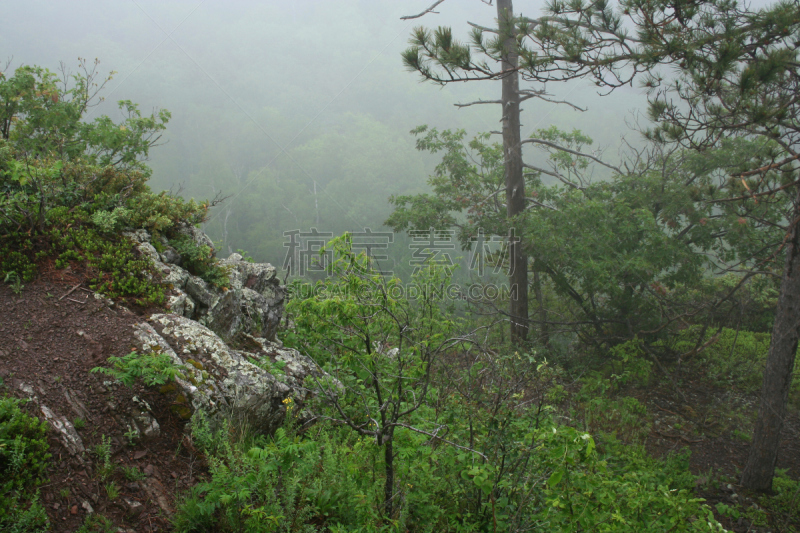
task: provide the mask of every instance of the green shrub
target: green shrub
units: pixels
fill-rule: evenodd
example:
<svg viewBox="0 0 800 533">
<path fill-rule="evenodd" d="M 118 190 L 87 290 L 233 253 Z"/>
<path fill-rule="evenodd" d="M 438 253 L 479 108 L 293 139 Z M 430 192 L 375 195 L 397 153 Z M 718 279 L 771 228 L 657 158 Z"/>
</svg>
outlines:
<svg viewBox="0 0 800 533">
<path fill-rule="evenodd" d="M 683 531 L 724 531 L 702 499 L 693 496 L 694 478 L 689 472 L 687 456 L 672 456 L 664 462 L 650 458 L 642 448 L 633 446 L 611 446 L 602 457 L 596 453 L 592 438 L 569 427 L 554 428 L 540 433 L 541 453 L 537 455 L 539 468 L 550 473 L 543 486 L 542 506 L 535 510 L 534 521 L 541 530 L 553 531 L 652 532 Z"/>
<path fill-rule="evenodd" d="M 130 215 L 130 211 L 126 208 L 122 207 L 116 207 L 113 211 L 99 210 L 92 215 L 92 221 L 99 230 L 106 233 L 112 233 L 118 230 L 122 227 L 124 221 L 128 219 Z"/>
<path fill-rule="evenodd" d="M 693 495 L 694 477 L 689 471 L 687 455 L 671 456 L 664 460 L 651 459 L 641 446 L 607 442 L 601 454 L 589 434 L 542 420 L 537 430 L 524 417 L 504 428 L 510 437 L 501 446 L 512 449 L 499 461 L 486 461 L 467 451 L 432 442 L 427 436 L 398 428 L 395 440 L 398 514 L 392 517 L 383 516 L 383 449 L 371 439 L 354 435 L 351 430 L 321 423 L 299 436 L 288 423 L 271 437 L 250 436 L 224 422 L 214 430 L 200 411 L 192 421 L 194 443 L 209 456 L 210 479 L 196 486 L 183 500 L 173 521 L 177 531 L 353 532 L 411 532 L 415 533 L 545 531 L 563 532 L 584 531 L 622 532 L 723 531 L 706 505 Z M 515 468 L 518 478 L 499 475 L 505 470 Z"/>
<path fill-rule="evenodd" d="M 20 407 L 22 401 L 11 398 L 1 398 L 0 403 L 0 528 L 4 531 L 39 531 L 47 529 L 47 521 L 44 511 L 38 501 L 38 494 L 32 490 L 43 481 L 49 457 L 47 438 L 47 424 L 23 412 Z"/>
<path fill-rule="evenodd" d="M 211 531 L 315 532 L 344 523 L 350 531 L 380 531 L 370 525 L 379 520 L 373 506 L 379 502 L 379 486 L 367 476 L 358 474 L 364 467 L 363 444 L 351 434 L 315 428 L 313 438 L 302 437 L 293 430 L 291 424 L 277 430 L 273 437 L 256 437 L 231 428 L 227 421 L 215 430 L 210 427 L 205 416 L 199 412 L 192 420 L 193 437 L 196 444 L 210 454 L 209 463 L 211 480 L 195 486 L 179 506 L 174 521 L 176 532 Z"/>
<path fill-rule="evenodd" d="M 143 228 L 154 234 L 164 233 L 180 223 L 199 224 L 206 219 L 208 206 L 208 202 L 197 203 L 194 199 L 187 200 L 164 192 L 158 193 L 147 191 L 129 199 L 125 205 L 130 212 L 126 220 L 128 226 L 135 228 Z"/>
<path fill-rule="evenodd" d="M 151 280 L 155 273 L 151 259 L 139 253 L 130 241 L 116 237 L 108 238 L 92 227 L 78 225 L 64 230 L 54 227 L 46 233 L 55 261 L 56 268 L 65 268 L 73 261 L 84 262 L 90 274 L 90 288 L 111 297 L 131 297 L 140 305 L 161 304 L 164 300 L 164 288 Z"/>
<path fill-rule="evenodd" d="M 724 328 L 720 330 L 708 329 L 702 342 L 714 341 L 688 362 L 701 369 L 703 373 L 714 385 L 727 388 L 734 387 L 744 392 L 755 393 L 761 390 L 764 369 L 771 339 L 771 334 Z M 697 346 L 697 338 L 701 330 L 701 326 L 693 326 L 682 331 L 672 339 L 668 345 L 670 349 L 678 353 L 688 353 Z M 800 366 L 796 366 L 794 373 L 790 394 L 790 403 L 800 409 Z"/>
<path fill-rule="evenodd" d="M 82 526 L 75 533 L 112 533 L 119 530 L 110 520 L 101 515 L 95 514 L 87 515 Z"/>
<path fill-rule="evenodd" d="M 228 275 L 228 269 L 217 265 L 212 249 L 206 245 L 200 245 L 190 236 L 181 234 L 170 239 L 170 243 L 181 256 L 182 264 L 189 272 L 200 277 L 215 287 L 225 287 L 230 285 L 230 281 Z"/>
</svg>

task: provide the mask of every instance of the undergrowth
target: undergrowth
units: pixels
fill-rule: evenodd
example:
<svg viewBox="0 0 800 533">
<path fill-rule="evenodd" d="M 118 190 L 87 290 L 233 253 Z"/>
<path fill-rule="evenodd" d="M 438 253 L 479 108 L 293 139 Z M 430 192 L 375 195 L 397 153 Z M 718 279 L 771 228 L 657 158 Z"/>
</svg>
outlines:
<svg viewBox="0 0 800 533">
<path fill-rule="evenodd" d="M 118 380 L 126 386 L 131 387 L 137 379 L 141 379 L 146 386 L 165 385 L 176 377 L 184 377 L 181 371 L 181 366 L 176 364 L 168 354 L 162 353 L 141 353 L 134 351 L 120 358 L 113 356 L 108 358 L 108 362 L 112 365 L 112 368 L 96 367 L 91 370 L 92 373 L 101 373 L 112 377 Z"/>
<path fill-rule="evenodd" d="M 0 530 L 5 531 L 24 532 L 45 531 L 48 527 L 48 521 L 37 492 L 36 487 L 44 481 L 46 468 L 49 458 L 47 438 L 47 424 L 25 413 L 21 408 L 23 401 L 3 396 L 0 400 Z"/>
<path fill-rule="evenodd" d="M 173 523 L 178 532 L 223 531 L 284 532 L 463 532 L 540 530 L 545 531 L 722 531 L 708 507 L 694 495 L 694 477 L 689 473 L 686 454 L 659 460 L 648 457 L 642 447 L 608 440 L 601 453 L 588 433 L 543 419 L 538 430 L 521 423 L 507 428 L 511 436 L 504 444 L 527 454 L 521 483 L 495 482 L 497 471 L 504 465 L 489 463 L 472 453 L 430 441 L 426 436 L 398 429 L 395 452 L 401 460 L 395 497 L 398 511 L 392 516 L 383 515 L 383 449 L 372 439 L 357 435 L 348 429 L 321 422 L 305 432 L 298 432 L 292 418 L 271 437 L 259 436 L 225 422 L 214 427 L 201 412 L 196 414 L 192 422 L 194 444 L 208 456 L 210 479 L 194 487 L 179 506 Z M 487 496 L 476 501 L 475 493 Z"/>
</svg>

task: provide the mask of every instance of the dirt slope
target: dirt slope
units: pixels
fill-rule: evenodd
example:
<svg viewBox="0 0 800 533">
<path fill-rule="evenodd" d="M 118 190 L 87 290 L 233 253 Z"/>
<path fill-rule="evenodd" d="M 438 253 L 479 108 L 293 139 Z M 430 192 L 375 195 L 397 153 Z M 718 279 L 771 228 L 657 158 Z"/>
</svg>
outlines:
<svg viewBox="0 0 800 533">
<path fill-rule="evenodd" d="M 130 352 L 133 345 L 131 325 L 143 319 L 138 313 L 115 306 L 111 308 L 95 299 L 80 278 L 67 272 L 54 276 L 44 276 L 25 286 L 18 296 L 6 285 L 0 286 L 0 375 L 5 383 L 1 392 L 20 397 L 29 396 L 21 388 L 33 389 L 38 401 L 27 406 L 30 412 L 42 418 L 41 405 L 45 405 L 56 414 L 77 423 L 77 431 L 86 449 L 84 456 L 71 455 L 54 430 L 50 432 L 52 460 L 48 481 L 39 490 L 54 531 L 75 531 L 83 524 L 89 509 L 104 516 L 123 529 L 138 532 L 169 530 L 168 516 L 175 504 L 175 495 L 196 483 L 203 470 L 199 459 L 186 449 L 190 442 L 183 437 L 184 420 L 171 412 L 169 397 L 136 385 L 131 389 L 111 385 L 107 376 L 89 372 L 111 356 L 123 356 Z M 148 403 L 160 427 L 160 436 L 130 440 L 129 411 L 135 396 Z M 110 440 L 112 473 L 104 472 L 102 458 L 96 452 L 104 437 Z"/>
</svg>

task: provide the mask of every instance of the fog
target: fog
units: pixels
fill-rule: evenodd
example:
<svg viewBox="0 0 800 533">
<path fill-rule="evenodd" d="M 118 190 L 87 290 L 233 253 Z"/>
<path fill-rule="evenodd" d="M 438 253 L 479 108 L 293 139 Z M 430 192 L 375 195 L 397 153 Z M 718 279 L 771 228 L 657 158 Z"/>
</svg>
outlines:
<svg viewBox="0 0 800 533">
<path fill-rule="evenodd" d="M 438 156 L 417 151 L 410 130 L 423 123 L 441 129 L 465 128 L 470 134 L 499 129 L 500 109 L 492 104 L 458 109 L 452 104 L 499 97 L 500 82 L 477 82 L 438 87 L 405 70 L 399 57 L 414 26 L 450 25 L 461 39 L 467 39 L 469 21 L 491 26 L 496 9 L 480 0 L 450 0 L 422 19 L 403 21 L 402 16 L 422 12 L 431 0 L 392 0 L 204 1 L 58 2 L 5 0 L 1 6 L 0 56 L 10 59 L 9 71 L 23 64 L 36 64 L 57 70 L 61 61 L 69 68 L 77 68 L 77 58 L 100 59 L 100 73 L 116 72 L 103 94 L 106 100 L 91 112 L 118 118 L 115 102 L 124 98 L 139 103 L 143 111 L 164 107 L 173 114 L 162 144 L 151 152 L 152 187 L 199 198 L 227 195 L 228 199 L 214 210 L 205 228 L 218 243 L 223 256 L 234 249 L 247 249 L 255 259 L 281 263 L 285 231 L 314 227 L 337 234 L 346 230 L 380 229 L 391 210 L 389 195 L 423 191 Z M 524 105 L 523 136 L 554 124 L 565 131 L 577 128 L 592 137 L 609 157 L 614 158 L 623 135 L 635 143 L 638 135 L 627 126 L 647 101 L 639 88 L 626 88 L 601 97 L 587 81 L 547 87 L 552 94 L 586 108 L 585 112 L 532 100 Z M 532 16 L 539 15 L 543 1 L 517 2 L 516 11 Z"/>
</svg>

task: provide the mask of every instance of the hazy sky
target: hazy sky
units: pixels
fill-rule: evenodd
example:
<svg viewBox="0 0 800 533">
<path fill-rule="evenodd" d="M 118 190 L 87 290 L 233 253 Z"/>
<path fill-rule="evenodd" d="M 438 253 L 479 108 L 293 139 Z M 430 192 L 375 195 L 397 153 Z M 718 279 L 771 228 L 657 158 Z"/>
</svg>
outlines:
<svg viewBox="0 0 800 533">
<path fill-rule="evenodd" d="M 384 199 L 409 187 L 425 188 L 425 178 L 439 159 L 415 151 L 409 130 L 423 123 L 443 129 L 464 128 L 473 133 L 499 129 L 500 110 L 494 105 L 457 109 L 453 103 L 498 98 L 500 89 L 497 82 L 462 84 L 442 87 L 420 82 L 417 75 L 404 71 L 400 56 L 415 25 L 450 25 L 463 40 L 469 32 L 467 21 L 491 25 L 496 11 L 481 0 L 447 0 L 435 13 L 414 21 L 401 21 L 400 16 L 417 13 L 428 7 L 432 0 L 298 0 L 294 1 L 146 0 L 117 1 L 81 0 L 62 2 L 35 0 L 4 0 L 0 5 L 0 57 L 11 58 L 11 69 L 23 64 L 37 64 L 55 70 L 61 61 L 74 70 L 78 57 L 100 60 L 100 72 L 117 71 L 104 93 L 106 102 L 94 110 L 115 117 L 115 101 L 125 98 L 140 103 L 143 111 L 164 107 L 174 114 L 164 141 L 151 155 L 152 186 L 157 189 L 184 185 L 189 194 L 207 196 L 222 189 L 233 197 L 229 206 L 237 209 L 258 183 L 250 175 L 258 170 L 294 168 L 293 178 L 333 202 L 337 212 L 360 225 L 382 221 L 388 208 L 370 215 L 364 201 L 333 189 L 345 173 L 367 176 L 384 189 L 372 191 L 373 197 Z M 523 135 L 554 124 L 566 130 L 580 128 L 613 155 L 631 114 L 642 108 L 646 100 L 638 89 L 624 89 L 601 99 L 589 83 L 580 81 L 547 89 L 588 109 L 585 113 L 535 101 L 524 104 Z M 374 180 L 377 171 L 342 163 L 335 169 L 314 158 L 316 145 L 330 151 L 339 142 L 356 149 L 347 157 L 370 164 L 369 156 L 383 145 L 382 158 L 397 171 L 397 179 Z M 516 12 L 536 16 L 544 2 L 515 2 Z M 399 158 L 388 162 L 392 146 Z M 370 133 L 359 138 L 357 128 Z M 212 168 L 222 178 L 209 177 Z"/>
<path fill-rule="evenodd" d="M 415 21 L 400 21 L 401 15 L 420 12 L 430 4 L 430 0 L 315 0 L 251 2 L 243 1 L 74 1 L 66 2 L 5 0 L 0 7 L 3 28 L 0 34 L 0 54 L 14 59 L 13 64 L 34 63 L 54 68 L 62 60 L 73 66 L 77 57 L 100 58 L 102 69 L 118 71 L 106 94 L 106 99 L 130 98 L 146 107 L 162 106 L 178 113 L 194 102 L 215 106 L 222 112 L 231 109 L 250 114 L 262 102 L 278 108 L 303 109 L 307 121 L 296 124 L 298 132 L 311 121 L 325 125 L 326 111 L 332 109 L 374 114 L 391 121 L 393 111 L 409 122 L 425 123 L 431 108 L 443 106 L 448 115 L 448 126 L 471 125 L 480 129 L 496 129 L 496 108 L 460 110 L 448 106 L 457 100 L 484 94 L 491 98 L 499 89 L 493 84 L 454 86 L 441 89 L 429 84 L 416 85 L 416 76 L 403 72 L 399 54 L 407 45 L 408 34 L 415 24 L 452 25 L 459 34 L 466 35 L 466 21 L 490 24 L 495 11 L 480 0 L 450 0 L 439 7 L 440 12 Z M 608 102 L 591 102 L 592 93 L 578 83 L 562 89 L 588 107 L 608 108 Z M 547 126 L 548 110 L 544 109 L 527 119 L 528 126 Z M 516 10 L 535 15 L 542 2 L 517 2 Z M 590 112 L 582 122 L 596 123 Z"/>
</svg>

